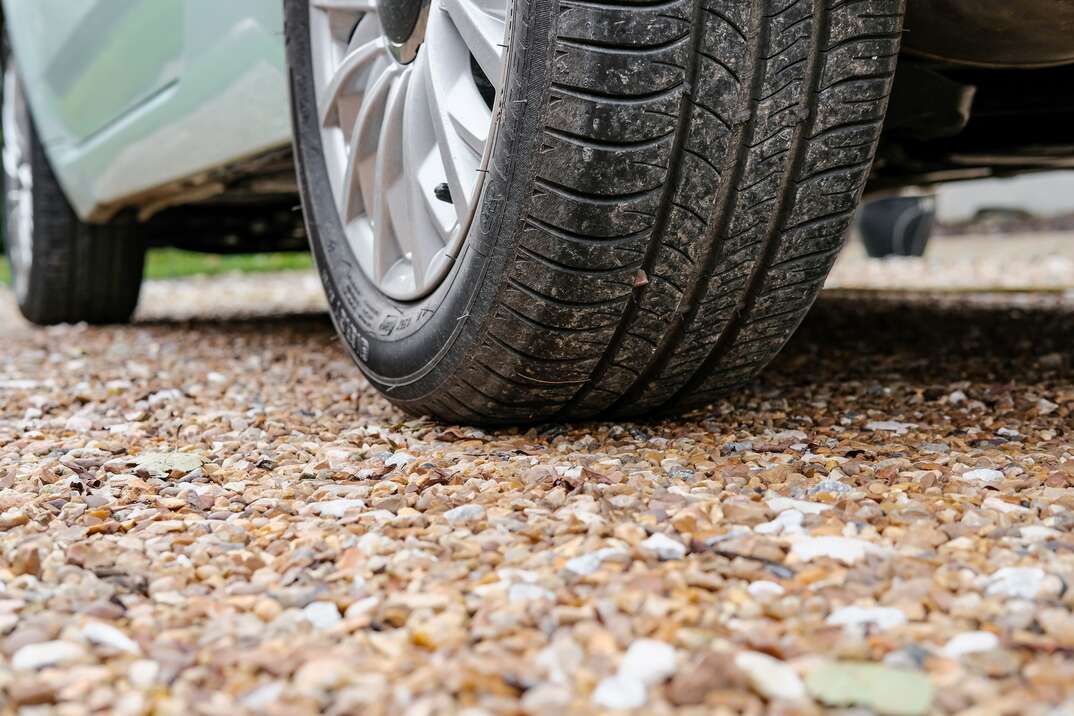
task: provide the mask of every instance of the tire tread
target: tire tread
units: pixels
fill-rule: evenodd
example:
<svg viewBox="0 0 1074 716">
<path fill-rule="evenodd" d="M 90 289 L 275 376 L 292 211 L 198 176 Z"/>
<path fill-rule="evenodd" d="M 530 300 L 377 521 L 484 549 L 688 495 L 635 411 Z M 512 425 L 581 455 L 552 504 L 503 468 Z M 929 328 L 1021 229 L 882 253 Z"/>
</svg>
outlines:
<svg viewBox="0 0 1074 716">
<path fill-rule="evenodd" d="M 811 306 L 840 248 L 868 176 L 894 72 L 901 30 L 902 0 L 673 0 L 655 3 L 563 0 L 537 176 L 514 268 L 482 352 L 481 367 L 453 386 L 452 419 L 479 422 L 617 417 L 688 408 L 707 403 L 751 378 L 779 351 Z"/>
</svg>

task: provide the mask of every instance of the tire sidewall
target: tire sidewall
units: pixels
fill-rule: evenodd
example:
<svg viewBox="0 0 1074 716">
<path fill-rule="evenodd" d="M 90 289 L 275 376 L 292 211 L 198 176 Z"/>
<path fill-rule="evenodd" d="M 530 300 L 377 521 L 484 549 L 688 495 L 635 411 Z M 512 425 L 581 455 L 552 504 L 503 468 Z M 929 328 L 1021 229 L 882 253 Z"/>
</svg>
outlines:
<svg viewBox="0 0 1074 716">
<path fill-rule="evenodd" d="M 364 275 L 351 251 L 335 205 L 323 154 L 311 69 L 308 0 L 287 0 L 285 23 L 290 66 L 296 161 L 311 247 L 333 319 L 347 349 L 370 380 L 399 405 L 420 401 L 451 377 L 481 339 L 502 281 L 507 273 L 532 175 L 530 166 L 539 134 L 541 101 L 548 71 L 549 22 L 534 16 L 547 13 L 536 0 L 514 0 L 508 15 L 508 44 L 527 48 L 526 53 L 506 52 L 508 66 L 502 96 L 492 120 L 490 163 L 474 219 L 458 258 L 444 281 L 426 299 L 403 303 L 388 298 Z"/>
</svg>

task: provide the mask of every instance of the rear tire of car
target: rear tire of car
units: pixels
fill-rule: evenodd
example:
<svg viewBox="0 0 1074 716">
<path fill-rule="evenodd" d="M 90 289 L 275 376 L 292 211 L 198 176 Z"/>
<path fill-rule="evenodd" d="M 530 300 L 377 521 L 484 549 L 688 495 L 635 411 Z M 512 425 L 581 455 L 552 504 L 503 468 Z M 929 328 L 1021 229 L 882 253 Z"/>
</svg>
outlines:
<svg viewBox="0 0 1074 716">
<path fill-rule="evenodd" d="M 146 248 L 133 221 L 119 220 L 99 226 L 81 222 L 68 201 L 50 165 L 26 104 L 16 72 L 9 58 L 5 65 L 4 111 L 6 116 L 4 137 L 5 247 L 11 269 L 13 287 L 20 311 L 29 321 L 41 325 L 81 322 L 99 324 L 128 322 L 138 302 Z M 22 143 L 15 152 L 12 142 Z M 18 201 L 26 201 L 21 211 Z"/>
<path fill-rule="evenodd" d="M 400 408 L 458 422 L 507 423 L 633 416 L 707 405 L 755 376 L 788 340 L 819 292 L 849 229 L 872 165 L 898 56 L 903 0 L 788 0 L 777 7 L 768 1 L 674 0 L 659 3 L 514 0 L 508 21 L 507 70 L 494 120 L 491 156 L 474 224 L 446 279 L 430 296 L 411 302 L 394 301 L 377 291 L 350 254 L 325 167 L 310 55 L 308 0 L 288 0 L 286 18 L 299 175 L 309 234 L 334 319 L 348 349 L 372 383 Z"/>
<path fill-rule="evenodd" d="M 870 257 L 905 256 L 919 257 L 924 255 L 935 221 L 935 211 L 932 198 L 924 197 L 889 197 L 868 202 L 861 208 L 858 224 L 867 253 Z"/>
</svg>

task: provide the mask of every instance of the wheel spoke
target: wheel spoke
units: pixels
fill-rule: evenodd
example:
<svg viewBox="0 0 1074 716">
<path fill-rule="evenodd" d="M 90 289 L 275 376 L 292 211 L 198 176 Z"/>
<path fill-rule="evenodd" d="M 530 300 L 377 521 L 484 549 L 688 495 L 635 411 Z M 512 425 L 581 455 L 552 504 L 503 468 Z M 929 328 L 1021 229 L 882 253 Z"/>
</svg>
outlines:
<svg viewBox="0 0 1074 716">
<path fill-rule="evenodd" d="M 469 73 L 469 56 L 464 45 L 441 18 L 435 18 L 431 29 L 442 41 L 436 46 L 429 44 L 427 60 L 419 69 L 427 74 L 427 88 L 426 99 L 437 141 L 437 145 L 455 212 L 459 221 L 464 222 L 469 215 L 476 187 L 476 174 L 480 167 L 484 142 L 478 143 L 477 137 L 487 134 L 491 118 Z M 466 132 L 468 138 L 459 131 L 459 123 L 476 125 Z"/>
<path fill-rule="evenodd" d="M 365 210 L 363 197 L 373 197 L 375 182 L 375 157 L 384 115 L 385 103 L 392 85 L 398 74 L 395 70 L 382 73 L 365 94 L 363 103 L 352 129 L 347 167 L 340 199 L 345 224 Z"/>
<path fill-rule="evenodd" d="M 506 20 L 506 11 L 507 9 L 505 0 L 470 0 L 483 12 L 498 19 L 504 23 Z"/>
<path fill-rule="evenodd" d="M 412 264 L 416 286 L 425 282 L 427 268 L 450 237 L 445 221 L 450 225 L 455 220 L 450 211 L 445 212 L 446 218 L 439 213 L 448 206 L 434 197 L 435 186 L 443 180 L 433 118 L 430 112 L 426 97 L 431 90 L 429 86 L 429 74 L 423 70 L 429 59 L 426 54 L 416 59 L 404 119 L 404 168 L 409 188 L 409 204 L 411 208 L 411 230 L 400 236 L 400 244 Z"/>
<path fill-rule="evenodd" d="M 345 95 L 357 94 L 360 90 L 358 86 L 359 73 L 384 52 L 381 42 L 374 40 L 365 43 L 347 53 L 326 89 L 320 104 L 320 114 L 323 127 L 337 126 L 339 120 L 338 105 L 340 98 Z"/>
<path fill-rule="evenodd" d="M 447 115 L 451 122 L 454 131 L 479 160 L 482 157 L 491 123 L 491 112 L 481 99 L 480 95 L 476 91 L 466 92 L 471 88 L 461 84 L 448 107 Z M 464 95 L 473 95 L 468 97 Z"/>
<path fill-rule="evenodd" d="M 399 155 L 402 148 L 401 125 L 408 75 L 404 75 L 392 87 L 385 106 L 383 129 L 380 136 L 374 171 L 372 212 L 374 280 L 381 281 L 392 266 L 401 256 L 396 237 L 397 231 L 406 227 L 405 207 L 400 207 L 397 189 L 401 164 Z"/>
<path fill-rule="evenodd" d="M 505 23 L 503 19 L 486 12 L 471 0 L 443 0 L 443 5 L 467 47 L 488 79 L 495 86 L 499 85 L 501 75 L 505 36 Z"/>
</svg>

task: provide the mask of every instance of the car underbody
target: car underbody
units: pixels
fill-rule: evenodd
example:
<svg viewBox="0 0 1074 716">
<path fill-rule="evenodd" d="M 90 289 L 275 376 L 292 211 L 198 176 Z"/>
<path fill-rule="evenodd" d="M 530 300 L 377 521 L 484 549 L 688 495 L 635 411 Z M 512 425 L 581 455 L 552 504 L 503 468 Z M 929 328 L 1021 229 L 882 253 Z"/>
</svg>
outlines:
<svg viewBox="0 0 1074 716">
<path fill-rule="evenodd" d="M 1074 167 L 1074 136 L 1071 131 L 1074 100 L 1066 90 L 1074 85 L 1074 4 L 1061 0 L 909 0 L 903 42 L 885 128 L 869 189 L 874 192 L 953 181 Z"/>
</svg>

